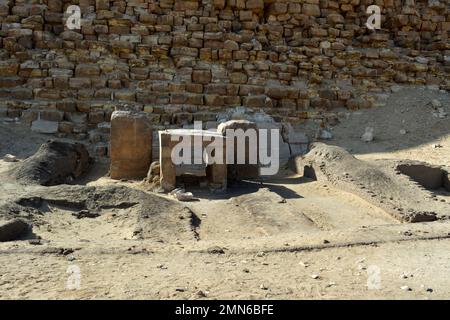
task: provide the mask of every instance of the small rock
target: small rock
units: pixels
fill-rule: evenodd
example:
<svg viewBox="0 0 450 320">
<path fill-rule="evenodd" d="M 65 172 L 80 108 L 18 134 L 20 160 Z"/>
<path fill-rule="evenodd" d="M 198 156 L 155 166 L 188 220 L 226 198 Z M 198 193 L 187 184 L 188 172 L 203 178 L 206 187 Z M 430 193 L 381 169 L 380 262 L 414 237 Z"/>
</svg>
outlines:
<svg viewBox="0 0 450 320">
<path fill-rule="evenodd" d="M 319 128 L 317 132 L 316 133 L 316 139 L 329 140 L 333 138 L 333 135 L 331 131 L 325 128 Z"/>
<path fill-rule="evenodd" d="M 94 218 L 99 217 L 99 214 L 94 212 L 90 212 L 89 210 L 80 210 L 82 211 L 72 213 L 72 216 L 74 216 L 78 219 L 87 218 Z"/>
<path fill-rule="evenodd" d="M 394 93 L 398 92 L 402 89 L 400 88 L 402 87 L 395 85 L 391 87 L 391 91 Z"/>
<path fill-rule="evenodd" d="M 18 161 L 16 157 L 16 156 L 10 154 L 6 154 L 3 158 L 4 161 L 7 162 L 16 162 Z"/>
<path fill-rule="evenodd" d="M 306 268 L 310 266 L 309 265 L 307 262 L 301 262 L 303 261 L 299 262 L 299 266 L 300 265 Z"/>
<path fill-rule="evenodd" d="M 443 148 L 443 146 L 439 144 L 435 144 L 434 143 L 433 148 Z"/>
<path fill-rule="evenodd" d="M 194 200 L 194 197 L 192 193 L 190 192 L 180 193 L 180 192 L 175 194 L 175 198 L 180 201 L 190 201 Z"/>
<path fill-rule="evenodd" d="M 249 269 L 245 268 L 243 270 L 244 273 L 248 273 L 251 271 Z"/>
<path fill-rule="evenodd" d="M 311 278 L 315 279 L 319 279 L 320 278 L 319 275 L 315 274 L 313 274 L 312 273 Z"/>
<path fill-rule="evenodd" d="M 173 196 L 176 199 L 180 201 L 193 201 L 194 199 L 194 197 L 192 193 L 191 192 L 187 192 L 182 188 L 177 188 L 169 193 L 169 195 Z"/>
<path fill-rule="evenodd" d="M 211 254 L 224 254 L 225 252 L 223 248 L 216 246 L 212 247 L 211 247 L 207 249 L 207 252 Z"/>
<path fill-rule="evenodd" d="M 63 248 L 61 254 L 65 256 L 66 256 L 73 253 L 75 251 L 71 248 Z"/>
<path fill-rule="evenodd" d="M 207 296 L 206 292 L 205 292 L 201 290 L 200 289 L 197 293 L 197 296 L 203 298 L 207 297 Z"/>
<path fill-rule="evenodd" d="M 34 245 L 41 245 L 42 243 L 41 244 L 41 239 L 30 239 L 28 242 L 29 244 Z"/>
<path fill-rule="evenodd" d="M 260 289 L 264 290 L 268 290 L 268 286 L 267 288 L 264 284 L 261 284 L 260 287 Z"/>
<path fill-rule="evenodd" d="M 437 99 L 433 99 L 431 102 L 431 103 L 434 108 L 438 108 L 442 107 L 442 103 L 438 100 Z"/>
<path fill-rule="evenodd" d="M 405 285 L 403 286 L 401 286 L 400 289 L 406 291 L 412 291 L 412 290 L 409 286 Z"/>
<path fill-rule="evenodd" d="M 361 140 L 365 142 L 369 142 L 373 141 L 374 137 L 373 131 L 375 130 L 371 127 L 367 127 L 365 130 L 365 133 L 361 136 Z"/>
<path fill-rule="evenodd" d="M 401 135 L 404 135 L 408 132 L 404 129 L 401 129 L 400 132 Z"/>
</svg>

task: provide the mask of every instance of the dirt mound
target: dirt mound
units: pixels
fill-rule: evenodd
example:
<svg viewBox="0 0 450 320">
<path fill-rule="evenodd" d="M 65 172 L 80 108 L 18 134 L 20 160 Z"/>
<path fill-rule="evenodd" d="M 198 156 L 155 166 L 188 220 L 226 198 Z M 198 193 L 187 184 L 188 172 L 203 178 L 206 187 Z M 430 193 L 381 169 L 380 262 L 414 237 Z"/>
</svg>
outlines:
<svg viewBox="0 0 450 320">
<path fill-rule="evenodd" d="M 103 186 L 99 187 L 60 185 L 61 186 L 45 187 L 39 188 L 28 195 L 23 195 L 7 207 L 18 212 L 28 212 L 30 219 L 34 221 L 47 223 L 53 219 L 45 217 L 49 215 L 62 214 L 68 213 L 69 218 L 65 217 L 73 226 L 87 217 L 91 220 L 100 219 L 104 216 L 110 216 L 119 219 L 127 225 L 133 227 L 134 238 L 141 239 L 150 239 L 161 242 L 168 242 L 180 240 L 197 240 L 196 225 L 198 219 L 192 211 L 175 201 L 152 194 L 122 186 Z M 89 230 L 84 230 L 87 236 Z M 7 216 L 11 219 L 11 213 Z M 119 228 L 115 233 L 119 234 Z"/>
<path fill-rule="evenodd" d="M 320 181 L 331 183 L 337 187 L 355 194 L 381 208 L 401 221 L 410 222 L 432 221 L 438 219 L 448 218 L 449 204 L 445 198 L 439 199 L 406 174 L 401 174 L 398 169 L 400 165 L 406 167 L 408 161 L 399 161 L 379 160 L 370 162 L 359 160 L 342 148 L 321 143 L 315 143 L 308 154 L 303 157 L 297 157 L 291 161 L 291 169 L 307 177 Z M 444 174 L 442 173 L 441 183 L 444 184 Z"/>
<path fill-rule="evenodd" d="M 69 143 L 50 140 L 42 145 L 34 155 L 21 162 L 7 173 L 12 178 L 21 183 L 28 184 L 37 184 L 45 186 L 50 186 L 59 184 L 70 183 L 83 174 L 88 170 L 91 160 L 88 151 L 84 145 L 76 143 Z"/>
<path fill-rule="evenodd" d="M 263 226 L 267 229 L 271 229 L 273 233 L 288 232 L 305 232 L 318 231 L 319 229 L 315 224 L 302 213 L 288 203 L 286 201 L 283 197 L 265 188 L 261 188 L 256 192 L 235 197 L 231 201 L 251 215 L 257 225 Z"/>
</svg>

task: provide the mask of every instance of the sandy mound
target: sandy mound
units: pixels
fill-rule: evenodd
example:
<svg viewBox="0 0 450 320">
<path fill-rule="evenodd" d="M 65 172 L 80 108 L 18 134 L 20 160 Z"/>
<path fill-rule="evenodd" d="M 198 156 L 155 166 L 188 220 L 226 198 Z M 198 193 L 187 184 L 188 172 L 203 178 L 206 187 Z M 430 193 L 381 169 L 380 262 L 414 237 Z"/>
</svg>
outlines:
<svg viewBox="0 0 450 320">
<path fill-rule="evenodd" d="M 0 208 L 0 217 L 9 219 L 19 217 L 27 219 L 38 225 L 47 225 L 53 229 L 60 229 L 62 220 L 66 222 L 65 233 L 70 233 L 70 228 L 79 230 L 82 234 L 77 236 L 84 238 L 97 237 L 96 232 L 104 232 L 111 238 L 119 239 L 125 234 L 118 229 L 114 231 L 106 225 L 112 221 L 112 226 L 120 221 L 120 227 L 130 231 L 129 238 L 142 239 L 150 239 L 161 242 L 167 242 L 179 240 L 193 240 L 197 238 L 195 227 L 197 218 L 189 209 L 172 200 L 152 194 L 122 186 L 114 186 L 94 187 L 61 185 L 52 187 L 44 187 L 36 189 L 31 194 L 26 194 Z M 83 228 L 77 228 L 79 224 L 83 224 Z M 100 230 L 104 227 L 111 230 Z"/>
<path fill-rule="evenodd" d="M 350 192 L 383 209 L 394 217 L 405 222 L 414 222 L 431 221 L 448 218 L 449 206 L 445 199 L 438 201 L 432 190 L 428 190 L 411 176 L 401 171 L 401 167 L 417 167 L 417 163 L 410 161 L 379 160 L 375 161 L 363 161 L 356 158 L 343 148 L 314 142 L 309 153 L 301 157 L 292 160 L 291 165 L 293 170 L 310 178 L 323 182 L 330 183 L 339 188 Z M 447 170 L 429 166 L 425 163 L 421 163 L 419 167 L 419 173 L 428 168 L 430 172 L 436 171 L 441 174 L 437 179 L 445 193 L 444 174 L 447 179 Z M 425 181 L 421 174 L 418 181 Z"/>
<path fill-rule="evenodd" d="M 21 162 L 7 173 L 10 177 L 21 183 L 28 184 L 36 184 L 48 186 L 71 182 L 75 179 L 79 177 L 88 170 L 90 162 L 89 154 L 84 145 L 76 143 L 69 143 L 51 140 L 43 144 L 35 154 L 27 159 Z"/>
</svg>

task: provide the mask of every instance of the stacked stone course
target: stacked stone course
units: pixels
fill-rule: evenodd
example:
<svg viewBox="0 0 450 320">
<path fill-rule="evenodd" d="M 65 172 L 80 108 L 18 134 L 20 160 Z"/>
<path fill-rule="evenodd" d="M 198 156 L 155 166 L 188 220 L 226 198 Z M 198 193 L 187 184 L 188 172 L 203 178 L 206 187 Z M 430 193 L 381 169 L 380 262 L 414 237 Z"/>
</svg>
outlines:
<svg viewBox="0 0 450 320">
<path fill-rule="evenodd" d="M 450 90 L 450 0 L 233 0 L 0 0 L 0 113 L 30 122 L 38 118 L 59 122 L 61 133 L 85 137 L 89 131 L 108 121 L 114 109 L 130 109 L 148 112 L 154 124 L 165 128 L 186 125 L 195 120 L 215 121 L 217 113 L 229 107 L 240 106 L 262 109 L 280 121 L 300 121 L 304 119 L 323 117 L 341 108 L 355 109 L 369 107 L 373 104 L 374 96 L 396 83 L 433 85 L 445 90 Z M 366 10 L 372 3 L 382 8 L 382 30 L 372 31 L 365 26 L 368 16 Z M 71 5 L 79 5 L 82 15 L 81 30 L 70 30 L 65 26 L 66 8 Z"/>
</svg>

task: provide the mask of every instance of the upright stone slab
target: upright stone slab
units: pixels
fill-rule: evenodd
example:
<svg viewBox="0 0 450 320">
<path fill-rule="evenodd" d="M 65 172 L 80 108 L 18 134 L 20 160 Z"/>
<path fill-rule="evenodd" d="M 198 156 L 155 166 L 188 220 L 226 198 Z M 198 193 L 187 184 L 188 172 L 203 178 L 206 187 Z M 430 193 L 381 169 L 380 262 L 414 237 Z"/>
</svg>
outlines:
<svg viewBox="0 0 450 320">
<path fill-rule="evenodd" d="M 226 147 L 227 159 L 233 159 L 233 163 L 227 163 L 228 165 L 227 171 L 229 180 L 234 180 L 255 179 L 259 177 L 258 152 L 258 131 L 256 123 L 245 120 L 232 120 L 219 124 L 217 131 L 224 136 L 227 136 L 229 144 L 233 144 L 233 148 Z M 241 164 L 238 163 L 238 157 L 240 156 L 237 151 L 240 143 L 244 144 L 245 163 Z M 248 136 L 253 135 L 256 137 L 255 143 L 250 143 Z M 227 129 L 233 130 L 234 133 L 234 137 L 227 135 Z M 256 163 L 252 163 L 250 155 L 255 156 Z M 241 130 L 240 132 L 244 134 L 244 137 L 239 137 L 239 131 L 235 130 Z"/>
<path fill-rule="evenodd" d="M 140 179 L 146 177 L 152 158 L 152 129 L 151 122 L 145 113 L 139 113 L 127 111 L 116 111 L 112 113 L 111 122 L 111 137 L 110 156 L 111 160 L 110 169 L 110 177 L 113 179 Z"/>
<path fill-rule="evenodd" d="M 289 144 L 285 142 L 282 137 L 281 132 L 282 125 L 278 123 L 272 122 L 274 123 L 267 122 L 262 123 L 257 123 L 258 130 L 267 130 L 267 140 L 264 142 L 259 140 L 259 147 L 261 154 L 266 154 L 264 155 L 270 156 L 271 162 L 278 160 L 278 164 L 279 168 L 287 164 L 290 158 L 291 154 Z M 275 141 L 272 141 L 272 130 L 278 131 L 278 147 L 275 146 Z M 260 175 L 267 175 L 262 172 L 262 167 L 269 167 L 270 165 L 264 165 L 260 164 Z"/>
<path fill-rule="evenodd" d="M 295 130 L 290 123 L 286 123 L 282 125 L 281 135 L 285 143 L 289 144 L 290 155 L 291 157 L 307 153 L 309 144 L 309 140 L 307 136 L 303 133 Z"/>
</svg>

